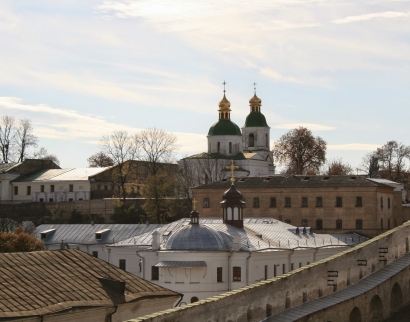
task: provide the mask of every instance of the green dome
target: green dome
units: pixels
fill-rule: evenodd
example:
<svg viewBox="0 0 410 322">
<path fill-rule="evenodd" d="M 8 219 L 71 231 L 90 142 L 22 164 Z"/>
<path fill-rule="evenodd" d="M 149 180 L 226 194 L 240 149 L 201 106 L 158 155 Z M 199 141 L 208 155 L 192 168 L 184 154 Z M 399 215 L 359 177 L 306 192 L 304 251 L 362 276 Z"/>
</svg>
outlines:
<svg viewBox="0 0 410 322">
<path fill-rule="evenodd" d="M 241 131 L 239 127 L 233 122 L 231 120 L 225 119 L 221 119 L 212 125 L 209 130 L 208 135 L 212 136 L 213 135 L 237 135 L 242 136 Z"/>
<path fill-rule="evenodd" d="M 268 127 L 265 116 L 262 113 L 258 112 L 252 112 L 247 116 L 244 127 Z"/>
</svg>

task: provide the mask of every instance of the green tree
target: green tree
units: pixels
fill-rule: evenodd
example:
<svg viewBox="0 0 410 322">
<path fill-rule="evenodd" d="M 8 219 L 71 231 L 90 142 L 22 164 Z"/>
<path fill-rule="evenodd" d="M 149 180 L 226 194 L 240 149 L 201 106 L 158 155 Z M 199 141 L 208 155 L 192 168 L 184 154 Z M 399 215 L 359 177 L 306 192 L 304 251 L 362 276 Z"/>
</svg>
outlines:
<svg viewBox="0 0 410 322">
<path fill-rule="evenodd" d="M 18 227 L 12 232 L 0 232 L 0 252 L 4 253 L 9 252 L 24 252 L 37 251 L 44 250 L 44 243 L 40 242 L 35 238 L 36 237 L 26 233 L 22 227 Z"/>
</svg>

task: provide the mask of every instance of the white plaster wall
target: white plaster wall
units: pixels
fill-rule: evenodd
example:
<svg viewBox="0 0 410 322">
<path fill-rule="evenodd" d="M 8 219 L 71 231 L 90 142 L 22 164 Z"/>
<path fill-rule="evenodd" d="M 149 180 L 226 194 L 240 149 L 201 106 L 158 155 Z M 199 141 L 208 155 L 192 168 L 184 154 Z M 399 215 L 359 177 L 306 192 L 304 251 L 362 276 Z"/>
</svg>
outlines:
<svg viewBox="0 0 410 322">
<path fill-rule="evenodd" d="M 230 155 L 234 155 L 238 153 L 242 152 L 242 136 L 234 135 L 220 135 L 216 136 L 207 136 L 208 140 L 208 152 L 212 153 L 216 153 L 218 152 L 217 147 L 217 143 L 220 142 L 220 152 L 221 154 Z M 232 152 L 233 153 L 229 154 L 229 142 L 233 143 L 232 144 Z"/>
<path fill-rule="evenodd" d="M 243 150 L 251 150 L 249 151 L 256 150 L 264 149 L 269 150 L 270 148 L 270 128 L 268 127 L 243 127 L 242 130 L 242 142 Z M 254 143 L 254 147 L 249 147 L 249 143 L 248 140 L 249 136 L 252 132 L 253 133 L 255 138 Z M 268 143 L 266 146 L 266 134 L 268 139 Z"/>
</svg>

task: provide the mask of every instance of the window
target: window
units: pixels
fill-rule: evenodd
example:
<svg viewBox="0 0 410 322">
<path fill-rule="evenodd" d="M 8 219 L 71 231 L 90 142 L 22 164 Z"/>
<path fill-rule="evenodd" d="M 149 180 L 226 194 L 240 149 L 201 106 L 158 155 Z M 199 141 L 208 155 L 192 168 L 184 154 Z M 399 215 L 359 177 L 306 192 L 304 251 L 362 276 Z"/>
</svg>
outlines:
<svg viewBox="0 0 410 322">
<path fill-rule="evenodd" d="M 291 271 L 294 270 L 294 263 L 291 263 L 291 270 L 290 268 Z"/>
<path fill-rule="evenodd" d="M 73 201 L 73 198 L 69 198 L 68 201 Z"/>
<path fill-rule="evenodd" d="M 209 208 L 210 206 L 209 198 L 204 198 L 203 203 L 203 208 Z"/>
<path fill-rule="evenodd" d="M 342 220 L 338 219 L 340 220 L 336 220 L 336 229 L 342 229 Z"/>
<path fill-rule="evenodd" d="M 285 222 L 285 223 L 290 224 L 291 224 L 291 220 L 290 219 L 286 219 Z"/>
<path fill-rule="evenodd" d="M 302 202 L 301 207 L 308 207 L 308 198 L 306 197 L 302 197 Z"/>
<path fill-rule="evenodd" d="M 30 195 L 31 195 L 31 186 L 27 186 L 27 193 L 25 194 Z"/>
<path fill-rule="evenodd" d="M 222 267 L 217 267 L 217 282 L 221 282 L 223 281 L 222 274 L 223 272 Z"/>
<path fill-rule="evenodd" d="M 98 258 L 98 251 L 92 251 L 92 256 L 96 258 Z"/>
<path fill-rule="evenodd" d="M 316 229 L 319 230 L 323 229 L 323 224 L 322 220 L 318 219 L 320 220 L 316 220 Z"/>
<path fill-rule="evenodd" d="M 276 197 L 271 197 L 270 200 L 270 207 L 275 208 L 276 208 Z"/>
<path fill-rule="evenodd" d="M 286 272 L 286 264 L 283 264 L 282 267 L 282 274 L 285 274 Z"/>
<path fill-rule="evenodd" d="M 232 154 L 232 142 L 229 142 L 229 154 Z"/>
<path fill-rule="evenodd" d="M 316 207 L 323 207 L 323 202 L 322 197 L 316 197 Z"/>
<path fill-rule="evenodd" d="M 264 270 L 264 279 L 266 280 L 268 277 L 268 265 L 265 265 Z"/>
<path fill-rule="evenodd" d="M 308 220 L 306 219 L 302 219 L 301 224 L 302 227 L 307 227 L 308 225 Z"/>
<path fill-rule="evenodd" d="M 53 202 L 53 198 L 49 198 L 49 202 Z"/>
<path fill-rule="evenodd" d="M 300 261 L 299 263 L 299 268 L 303 267 L 302 266 L 302 263 Z"/>
<path fill-rule="evenodd" d="M 290 197 L 286 197 L 285 200 L 285 207 L 291 207 L 291 198 Z"/>
<path fill-rule="evenodd" d="M 233 267 L 233 281 L 241 281 L 241 267 Z"/>
<path fill-rule="evenodd" d="M 220 142 L 217 142 L 217 151 L 219 154 L 220 150 Z"/>
<path fill-rule="evenodd" d="M 69 187 L 69 192 L 73 192 L 73 184 L 70 184 Z"/>
<path fill-rule="evenodd" d="M 383 208 L 383 197 L 380 198 L 381 208 Z"/>
<path fill-rule="evenodd" d="M 101 185 L 97 185 L 97 190 L 101 190 Z"/>
<path fill-rule="evenodd" d="M 18 195 L 18 186 L 15 186 L 14 189 L 14 195 Z"/>
<path fill-rule="evenodd" d="M 336 197 L 336 207 L 342 207 L 342 197 Z"/>
<path fill-rule="evenodd" d="M 41 185 L 40 187 L 40 191 L 43 192 L 44 192 L 44 185 Z"/>
<path fill-rule="evenodd" d="M 390 209 L 390 204 L 391 206 L 390 202 L 390 198 L 388 198 L 388 209 Z"/>
<path fill-rule="evenodd" d="M 356 207 L 362 207 L 362 197 L 356 197 Z"/>
<path fill-rule="evenodd" d="M 44 202 L 44 198 L 39 198 L 39 202 Z"/>
<path fill-rule="evenodd" d="M 54 192 L 54 185 L 50 185 L 50 192 Z"/>
<path fill-rule="evenodd" d="M 259 198 L 254 198 L 253 201 L 253 207 L 255 208 L 259 208 Z"/>
<path fill-rule="evenodd" d="M 269 147 L 269 143 L 268 134 L 265 134 L 265 143 L 266 147 Z"/>
<path fill-rule="evenodd" d="M 126 269 L 126 260 L 124 259 L 120 259 L 119 262 L 119 268 L 125 271 Z"/>
<path fill-rule="evenodd" d="M 249 142 L 248 146 L 250 147 L 254 147 L 254 134 L 252 133 L 250 134 L 249 135 Z"/>
<path fill-rule="evenodd" d="M 356 229 L 363 229 L 362 226 L 363 228 L 362 222 L 362 221 L 363 220 L 359 219 L 357 220 L 356 221 Z"/>
<path fill-rule="evenodd" d="M 274 277 L 278 276 L 277 275 L 277 265 L 274 264 L 273 269 L 274 267 Z"/>
<path fill-rule="evenodd" d="M 159 280 L 159 267 L 153 266 L 151 268 L 151 280 Z"/>
</svg>

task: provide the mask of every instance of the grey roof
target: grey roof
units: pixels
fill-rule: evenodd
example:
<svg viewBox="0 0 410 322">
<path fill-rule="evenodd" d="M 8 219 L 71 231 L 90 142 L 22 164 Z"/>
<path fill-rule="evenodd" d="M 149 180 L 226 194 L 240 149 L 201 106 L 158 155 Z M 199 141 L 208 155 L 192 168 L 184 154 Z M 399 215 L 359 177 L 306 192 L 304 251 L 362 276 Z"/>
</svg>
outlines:
<svg viewBox="0 0 410 322">
<path fill-rule="evenodd" d="M 181 267 L 186 268 L 203 267 L 207 267 L 206 262 L 204 261 L 162 261 L 155 265 L 157 267 L 163 267 L 176 268 Z"/>
<path fill-rule="evenodd" d="M 286 310 L 279 312 L 262 321 L 269 322 L 282 322 L 295 321 L 300 319 L 320 310 L 328 308 L 332 306 L 356 297 L 377 287 L 383 281 L 385 281 L 410 265 L 410 255 L 409 253 L 398 259 L 372 274 L 345 288 L 332 294 L 315 299 Z"/>
<path fill-rule="evenodd" d="M 167 251 L 171 250 L 186 251 L 230 251 L 233 247 L 233 243 L 234 235 L 239 234 L 241 237 L 241 250 L 246 251 L 272 251 L 286 249 L 317 248 L 344 247 L 355 245 L 366 240 L 365 238 L 355 233 L 343 234 L 317 234 L 310 231 L 309 227 L 304 234 L 301 226 L 297 234 L 296 227 L 276 220 L 272 218 L 249 218 L 244 220 L 244 228 L 238 228 L 228 224 L 224 224 L 222 219 L 202 218 L 199 225 L 191 225 L 189 219 L 182 219 L 170 224 L 159 225 L 157 228 L 148 229 L 143 233 L 111 245 L 113 247 L 120 247 L 145 246 L 146 249 L 150 249 L 152 244 L 152 234 L 156 229 L 161 235 L 161 246 L 160 250 Z"/>
<path fill-rule="evenodd" d="M 37 239 L 41 240 L 40 233 L 49 230 L 55 230 L 54 233 L 48 234 L 46 239 L 42 240 L 46 245 L 57 244 L 62 241 L 73 244 L 110 244 L 127 239 L 142 234 L 146 231 L 151 232 L 162 225 L 152 224 L 72 224 L 43 224 L 35 228 L 33 233 Z M 110 231 L 103 233 L 100 240 L 96 239 L 95 233 L 100 232 L 106 229 L 110 229 Z"/>
<path fill-rule="evenodd" d="M 35 182 L 50 181 L 64 181 L 87 180 L 91 176 L 95 175 L 109 168 L 108 166 L 104 168 L 78 168 L 56 169 L 51 169 L 41 170 L 30 175 L 22 176 L 15 180 L 15 182 L 30 182 L 37 181 Z"/>
<path fill-rule="evenodd" d="M 280 176 L 256 177 L 248 177 L 236 178 L 235 185 L 238 190 L 242 188 L 262 188 L 260 189 L 269 188 L 311 188 L 334 187 L 375 187 L 379 186 L 393 188 L 392 186 L 381 182 L 376 182 L 362 176 L 348 175 L 350 176 L 315 176 L 293 175 L 285 176 L 287 175 L 278 175 Z M 202 185 L 192 189 L 229 189 L 231 183 L 225 180 L 221 180 L 208 184 Z"/>
<path fill-rule="evenodd" d="M 0 163 L 0 173 L 8 172 L 10 170 L 15 166 L 21 163 Z"/>
</svg>

